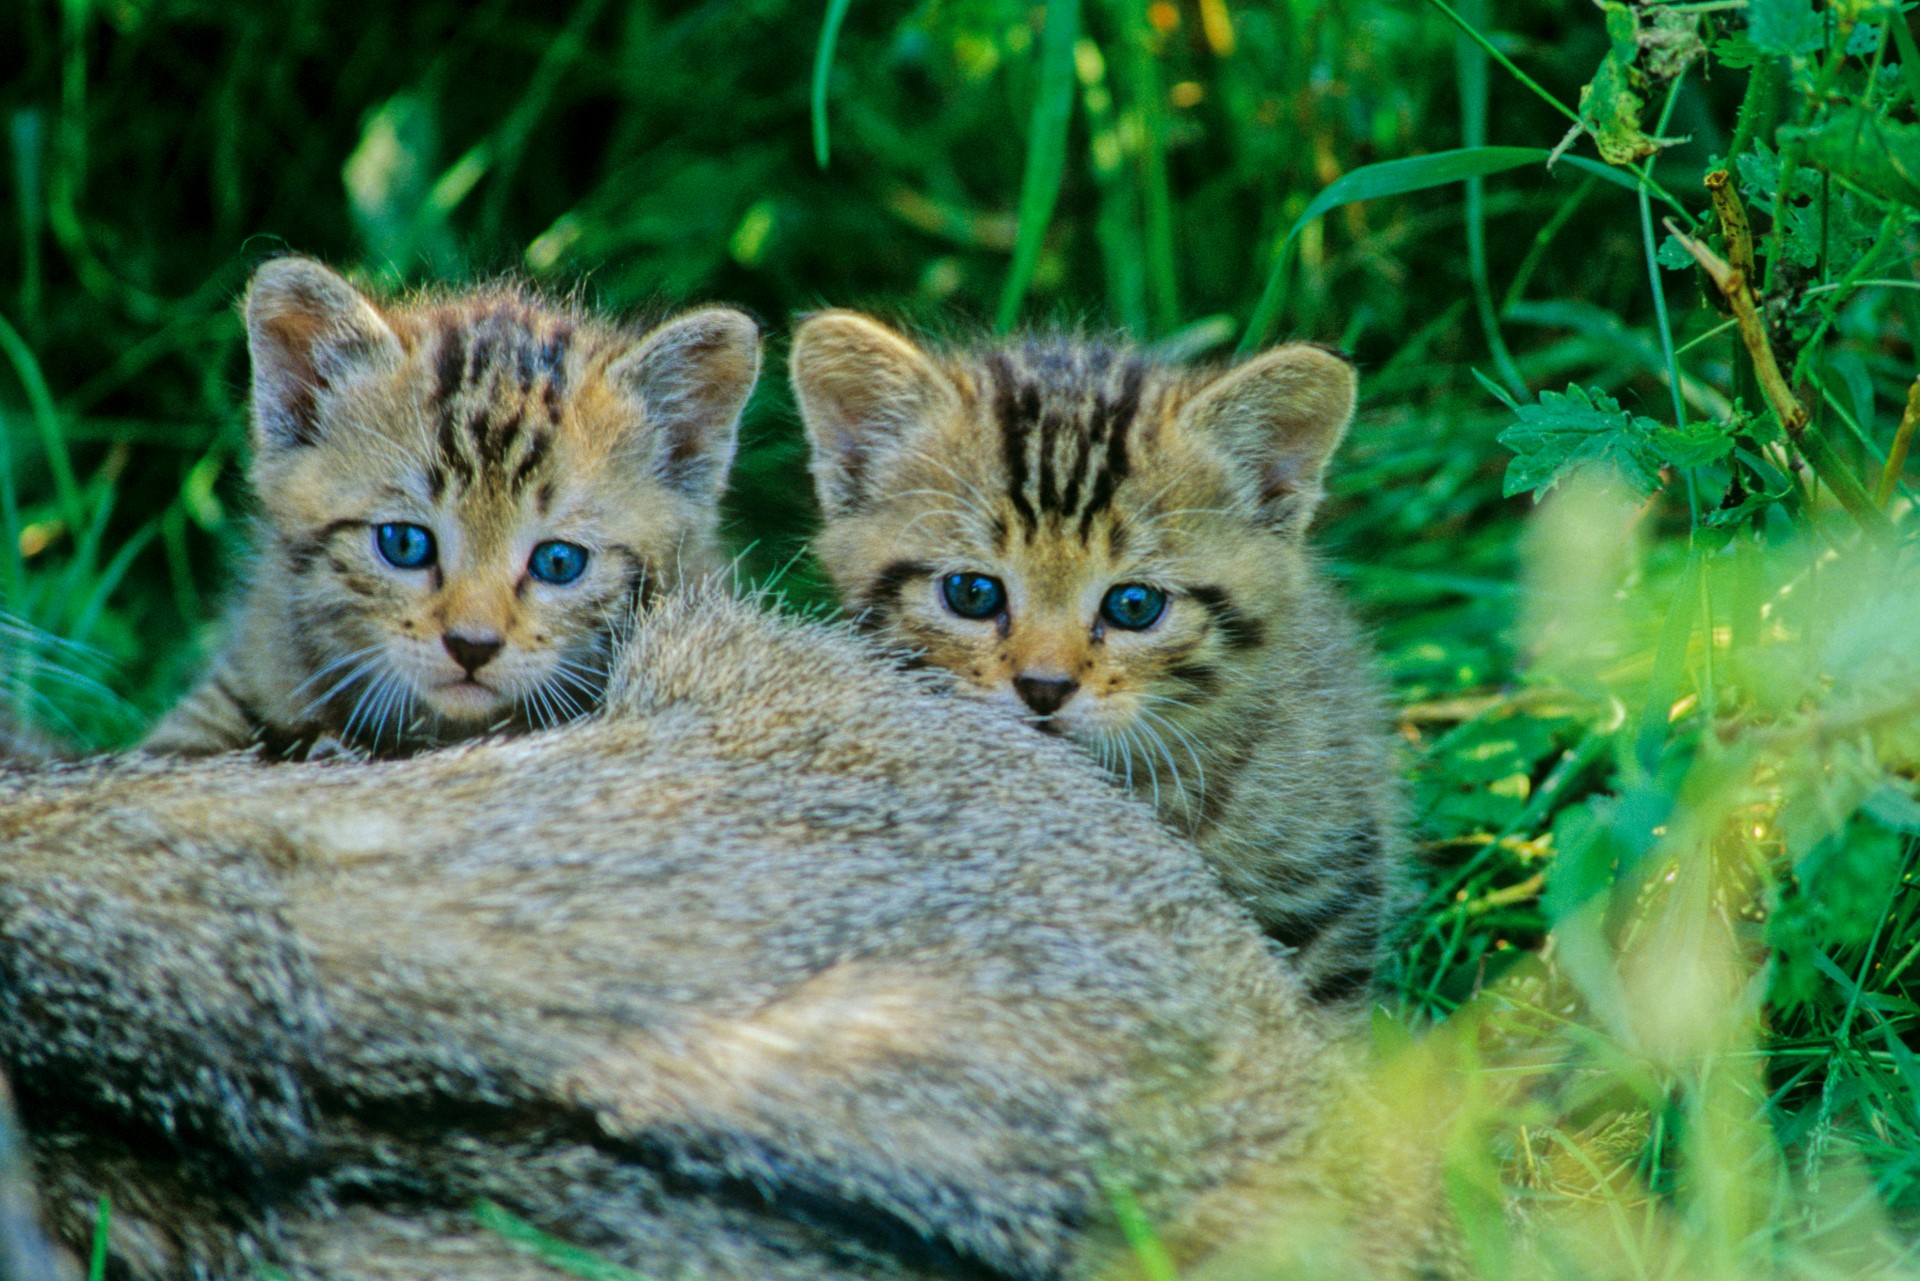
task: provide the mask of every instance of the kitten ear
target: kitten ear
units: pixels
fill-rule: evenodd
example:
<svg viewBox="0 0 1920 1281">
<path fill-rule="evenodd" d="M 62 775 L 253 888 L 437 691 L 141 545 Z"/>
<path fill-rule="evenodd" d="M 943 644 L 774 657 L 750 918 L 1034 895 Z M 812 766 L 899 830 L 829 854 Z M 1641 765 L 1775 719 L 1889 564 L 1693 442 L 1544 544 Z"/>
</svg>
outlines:
<svg viewBox="0 0 1920 1281">
<path fill-rule="evenodd" d="M 323 434 L 318 412 L 319 394 L 359 369 L 396 367 L 405 356 L 399 339 L 377 309 L 345 279 L 313 259 L 288 256 L 266 262 L 253 275 L 244 311 L 251 360 L 255 447 L 260 453 L 315 444 Z"/>
<path fill-rule="evenodd" d="M 1262 516 L 1280 531 L 1302 535 L 1323 494 L 1321 479 L 1326 463 L 1344 435 L 1355 411 L 1357 378 L 1348 361 L 1324 348 L 1301 343 L 1277 347 L 1221 375 L 1184 408 L 1180 420 L 1193 429 L 1206 432 L 1255 472 L 1258 486 L 1257 500 Z"/>
<path fill-rule="evenodd" d="M 639 403 L 646 437 L 652 448 L 652 471 L 665 485 L 702 501 L 714 501 L 724 489 L 735 453 L 740 417 L 758 376 L 761 353 L 758 326 L 739 310 L 718 307 L 699 310 L 664 323 L 608 366 L 607 379 Z"/>
<path fill-rule="evenodd" d="M 801 324 L 795 336 L 789 362 L 792 381 L 811 447 L 810 463 L 820 504 L 828 515 L 844 514 L 861 506 L 874 462 L 895 444 L 905 428 L 955 400 L 953 385 L 914 343 L 890 328 L 857 312 L 836 310 L 816 314 Z"/>
</svg>

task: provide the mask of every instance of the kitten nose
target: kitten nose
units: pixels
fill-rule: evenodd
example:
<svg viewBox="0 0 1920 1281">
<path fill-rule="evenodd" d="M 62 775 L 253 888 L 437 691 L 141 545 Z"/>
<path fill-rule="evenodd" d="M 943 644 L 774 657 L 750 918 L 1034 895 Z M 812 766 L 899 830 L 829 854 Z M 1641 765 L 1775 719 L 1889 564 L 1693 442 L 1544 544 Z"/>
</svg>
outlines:
<svg viewBox="0 0 1920 1281">
<path fill-rule="evenodd" d="M 1079 681 L 1069 678 L 1042 678 L 1022 675 L 1014 677 L 1012 683 L 1022 699 L 1037 713 L 1044 716 L 1052 714 L 1067 702 L 1079 688 Z"/>
<path fill-rule="evenodd" d="M 451 631 L 443 634 L 443 643 L 447 651 L 470 677 L 486 664 L 502 647 L 502 639 L 495 633 L 465 634 Z"/>
</svg>

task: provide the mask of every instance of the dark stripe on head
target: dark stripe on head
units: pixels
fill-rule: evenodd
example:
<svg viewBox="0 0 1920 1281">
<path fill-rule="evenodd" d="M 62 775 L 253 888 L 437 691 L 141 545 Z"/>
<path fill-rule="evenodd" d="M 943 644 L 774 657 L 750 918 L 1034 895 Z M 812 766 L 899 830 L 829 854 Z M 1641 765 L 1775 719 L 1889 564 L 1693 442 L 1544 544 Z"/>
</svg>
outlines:
<svg viewBox="0 0 1920 1281">
<path fill-rule="evenodd" d="M 473 463 L 462 446 L 460 433 L 450 413 L 443 408 L 440 416 L 436 440 L 436 464 L 450 474 L 457 477 L 466 485 L 471 485 L 476 474 Z"/>
<path fill-rule="evenodd" d="M 471 377 L 477 379 L 481 372 L 492 368 L 498 358 L 497 350 L 501 342 L 500 330 L 503 317 L 498 311 L 488 314 L 475 323 L 471 351 Z"/>
<path fill-rule="evenodd" d="M 534 473 L 539 469 L 545 460 L 551 441 L 547 434 L 537 429 L 529 433 L 527 446 L 523 452 L 521 460 L 510 481 L 509 490 L 515 494 L 522 492 Z M 542 486 L 541 508 L 545 510 L 548 486 Z"/>
<path fill-rule="evenodd" d="M 870 611 L 894 604 L 903 587 L 914 579 L 931 576 L 932 567 L 922 562 L 898 560 L 885 565 L 876 575 L 862 597 Z"/>
<path fill-rule="evenodd" d="M 1218 586 L 1197 586 L 1188 589 L 1188 594 L 1206 609 L 1214 626 L 1230 649 L 1244 650 L 1259 647 L 1265 640 L 1265 629 L 1260 622 L 1243 614 L 1233 602 L 1227 590 Z"/>
<path fill-rule="evenodd" d="M 325 550 L 324 541 L 311 539 L 299 539 L 285 545 L 285 559 L 294 577 L 301 577 L 307 574 L 314 563 Z"/>
<path fill-rule="evenodd" d="M 1063 520 L 1071 519 L 1077 509 L 1091 454 L 1094 447 L 1094 432 L 1100 428 L 1098 412 L 1087 430 L 1074 434 L 1074 453 L 1069 467 L 1067 484 L 1061 497 L 1060 509 Z M 1081 540 L 1085 541 L 1085 523 Z"/>
<path fill-rule="evenodd" d="M 566 376 L 565 361 L 574 333 L 573 323 L 568 320 L 560 320 L 555 322 L 539 347 L 537 361 L 541 373 L 545 376 L 551 390 L 559 394 L 564 394 Z"/>
<path fill-rule="evenodd" d="M 1109 507 L 1118 487 L 1128 476 L 1130 464 L 1126 440 L 1138 415 L 1147 366 L 1138 358 L 1128 361 L 1117 398 L 1110 403 L 1102 396 L 1095 410 L 1101 430 L 1105 433 L 1106 454 L 1103 467 L 1095 479 L 1081 518 L 1080 536 L 1083 542 L 1088 539 L 1094 517 Z"/>
<path fill-rule="evenodd" d="M 297 576 L 307 572 L 315 561 L 325 553 L 336 537 L 343 530 L 365 527 L 365 522 L 351 519 L 339 519 L 327 523 L 306 537 L 288 540 L 284 545 L 287 562 Z"/>
<path fill-rule="evenodd" d="M 444 414 L 448 404 L 465 381 L 467 356 L 464 333 L 457 327 L 443 332 L 435 367 L 436 380 L 430 403 L 435 412 Z"/>
<path fill-rule="evenodd" d="M 1041 512 L 1061 513 L 1060 495 L 1057 490 L 1053 464 L 1056 445 L 1060 435 L 1069 426 L 1056 413 L 1049 411 L 1038 414 L 1038 474 L 1037 509 Z"/>
<path fill-rule="evenodd" d="M 538 369 L 538 350 L 529 337 L 515 345 L 514 360 L 514 369 L 517 386 L 523 396 L 531 392 Z"/>
<path fill-rule="evenodd" d="M 1028 427 L 1037 404 L 1037 394 L 1032 387 L 1020 388 L 1005 353 L 995 352 L 987 357 L 987 367 L 995 383 L 994 412 L 1002 432 L 1004 461 L 1008 475 L 1008 493 L 1017 513 L 1030 533 L 1038 526 L 1036 514 L 1025 493 L 1027 478 L 1026 444 Z"/>
<path fill-rule="evenodd" d="M 502 466 L 513 442 L 518 436 L 524 415 L 523 410 L 517 407 L 502 419 L 495 420 L 492 404 L 475 410 L 468 420 L 466 426 L 467 437 L 471 440 L 473 457 L 479 470 L 494 471 Z"/>
</svg>

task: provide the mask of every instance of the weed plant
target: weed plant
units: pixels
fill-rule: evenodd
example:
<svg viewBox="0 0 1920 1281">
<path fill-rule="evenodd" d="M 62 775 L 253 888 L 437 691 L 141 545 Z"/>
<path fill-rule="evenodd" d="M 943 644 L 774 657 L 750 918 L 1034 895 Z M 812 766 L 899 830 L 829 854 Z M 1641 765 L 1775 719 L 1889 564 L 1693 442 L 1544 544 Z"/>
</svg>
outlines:
<svg viewBox="0 0 1920 1281">
<path fill-rule="evenodd" d="M 232 301 L 253 262 L 293 247 L 390 283 L 514 273 L 624 309 L 719 297 L 755 307 L 774 329 L 817 304 L 870 306 L 923 326 L 1111 325 L 1174 355 L 1224 357 L 1285 333 L 1343 344 L 1363 365 L 1365 400 L 1323 532 L 1331 566 L 1369 615 L 1397 691 L 1421 839 L 1424 900 L 1409 914 L 1376 1030 L 1392 1127 L 1418 1122 L 1447 1136 L 1449 1187 L 1481 1277 L 1703 1278 L 1920 1276 L 1920 897 L 1913 866 L 1920 827 L 1920 586 L 1904 461 L 1915 426 L 1920 60 L 1906 15 L 1884 0 L 1488 1 L 925 0 L 917 6 L 580 0 L 573 4 L 23 0 L 0 17 L 8 231 L 0 245 L 0 689 L 14 721 L 90 747 L 125 743 L 179 692 L 208 652 L 217 607 L 244 573 L 244 357 Z M 750 415 L 729 520 L 745 573 L 815 603 L 802 449 L 776 363 Z"/>
</svg>

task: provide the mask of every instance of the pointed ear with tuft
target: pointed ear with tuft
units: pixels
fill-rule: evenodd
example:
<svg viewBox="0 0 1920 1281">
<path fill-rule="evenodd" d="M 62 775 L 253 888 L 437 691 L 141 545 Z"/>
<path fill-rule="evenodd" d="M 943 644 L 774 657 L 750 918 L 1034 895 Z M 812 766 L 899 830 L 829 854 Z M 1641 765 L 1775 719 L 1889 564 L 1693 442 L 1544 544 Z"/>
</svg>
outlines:
<svg viewBox="0 0 1920 1281">
<path fill-rule="evenodd" d="M 707 308 L 676 318 L 660 326 L 608 366 L 608 381 L 638 402 L 652 474 L 666 486 L 702 502 L 716 501 L 725 487 L 736 450 L 740 418 L 758 377 L 761 354 L 758 326 L 747 314 L 730 308 Z"/>
<path fill-rule="evenodd" d="M 1186 406 L 1181 420 L 1192 429 L 1207 433 L 1254 472 L 1258 488 L 1256 498 L 1262 518 L 1280 532 L 1301 537 L 1323 496 L 1321 481 L 1324 468 L 1351 422 L 1356 402 L 1356 373 L 1346 360 L 1322 348 L 1302 343 L 1276 347 L 1221 375 Z"/>
<path fill-rule="evenodd" d="M 246 302 L 245 318 L 252 368 L 255 449 L 261 454 L 316 444 L 324 433 L 319 413 L 319 395 L 362 369 L 396 368 L 405 357 L 400 341 L 377 309 L 345 279 L 313 259 L 290 257 L 267 261 L 254 273 Z"/>
<path fill-rule="evenodd" d="M 862 508 L 869 494 L 869 482 L 910 425 L 956 405 L 958 395 L 952 383 L 913 342 L 892 329 L 859 313 L 835 310 L 812 315 L 797 329 L 790 358 L 790 374 L 811 447 L 811 468 L 822 510 L 831 517 Z"/>
</svg>

